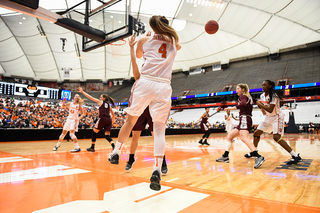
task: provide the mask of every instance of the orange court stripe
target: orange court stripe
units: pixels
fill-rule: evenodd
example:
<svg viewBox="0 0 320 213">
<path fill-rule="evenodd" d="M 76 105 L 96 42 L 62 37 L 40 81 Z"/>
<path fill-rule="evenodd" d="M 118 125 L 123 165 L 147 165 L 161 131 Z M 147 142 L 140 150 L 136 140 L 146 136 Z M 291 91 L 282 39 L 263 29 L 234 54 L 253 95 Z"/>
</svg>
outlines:
<svg viewBox="0 0 320 213">
<path fill-rule="evenodd" d="M 139 203 L 140 202 L 148 199 L 159 195 L 165 193 L 174 189 L 176 188 L 171 188 L 166 190 L 165 190 L 161 192 L 157 193 L 153 195 L 151 195 L 147 197 L 145 197 L 141 199 L 135 201 L 133 202 Z"/>
</svg>

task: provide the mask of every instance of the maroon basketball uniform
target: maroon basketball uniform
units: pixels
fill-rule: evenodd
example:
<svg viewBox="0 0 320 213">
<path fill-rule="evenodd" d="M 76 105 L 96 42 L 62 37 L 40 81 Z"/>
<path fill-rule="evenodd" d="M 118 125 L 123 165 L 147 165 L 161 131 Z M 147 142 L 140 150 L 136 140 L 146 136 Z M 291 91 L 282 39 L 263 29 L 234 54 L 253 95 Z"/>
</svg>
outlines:
<svg viewBox="0 0 320 213">
<path fill-rule="evenodd" d="M 200 125 L 201 128 L 203 132 L 205 132 L 209 130 L 209 127 L 207 123 L 208 123 L 209 114 L 207 112 L 206 115 L 203 117 L 202 118 Z"/>
<path fill-rule="evenodd" d="M 95 128 L 100 130 L 104 128 L 105 131 L 111 131 L 112 123 L 112 121 L 110 115 L 110 104 L 104 101 L 103 102 L 99 108 L 99 118 L 97 122 L 94 127 Z"/>
<path fill-rule="evenodd" d="M 238 100 L 238 105 L 235 107 L 240 110 L 239 115 L 239 124 L 236 128 L 239 130 L 246 130 L 250 132 L 252 127 L 252 107 L 253 103 L 257 100 L 251 97 L 249 98 L 245 95 L 241 95 Z"/>
<path fill-rule="evenodd" d="M 149 129 L 152 133 L 153 129 L 153 124 L 151 116 L 149 110 L 149 105 L 140 116 L 137 121 L 135 125 L 132 130 L 133 131 L 142 131 L 145 129 L 147 122 L 149 126 Z"/>
</svg>

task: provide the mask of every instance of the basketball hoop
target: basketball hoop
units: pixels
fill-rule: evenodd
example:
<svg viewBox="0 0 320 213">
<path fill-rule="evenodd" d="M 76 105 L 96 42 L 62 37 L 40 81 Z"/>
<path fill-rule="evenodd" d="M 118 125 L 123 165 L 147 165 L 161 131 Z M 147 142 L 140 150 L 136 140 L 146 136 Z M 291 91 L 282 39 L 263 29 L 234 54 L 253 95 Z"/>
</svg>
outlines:
<svg viewBox="0 0 320 213">
<path fill-rule="evenodd" d="M 115 59 L 119 59 L 121 56 L 122 50 L 124 46 L 126 43 L 127 42 L 123 39 L 120 40 L 113 43 L 111 43 L 108 45 L 111 49 L 112 53 L 112 57 Z"/>
</svg>

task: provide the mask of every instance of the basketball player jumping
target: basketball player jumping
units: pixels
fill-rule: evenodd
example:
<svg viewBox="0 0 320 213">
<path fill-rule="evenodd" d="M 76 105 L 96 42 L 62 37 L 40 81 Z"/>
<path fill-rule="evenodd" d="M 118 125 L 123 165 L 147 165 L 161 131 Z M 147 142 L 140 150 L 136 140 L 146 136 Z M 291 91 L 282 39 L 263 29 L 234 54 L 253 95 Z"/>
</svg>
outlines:
<svg viewBox="0 0 320 213">
<path fill-rule="evenodd" d="M 62 107 L 60 108 L 68 108 L 69 110 L 69 115 L 68 115 L 66 123 L 64 124 L 62 133 L 59 138 L 58 142 L 53 149 L 53 151 L 57 151 L 58 149 L 61 145 L 61 143 L 68 132 L 69 131 L 70 138 L 73 140 L 75 147 L 71 152 L 80 152 L 81 150 L 78 144 L 78 141 L 76 135 L 75 137 L 75 133 L 76 131 L 77 133 L 78 129 L 79 120 L 81 120 L 85 114 L 84 115 L 83 110 L 81 106 L 82 105 L 84 101 L 80 97 L 77 93 L 74 97 L 74 101 L 72 102 L 68 102 L 66 105 L 66 99 L 64 98 L 62 103 Z M 81 116 L 79 118 L 79 114 L 80 112 Z"/>
<path fill-rule="evenodd" d="M 142 131 L 145 129 L 147 123 L 149 125 L 149 129 L 151 132 L 153 137 L 153 124 L 151 116 L 149 111 L 149 107 L 147 107 L 144 111 L 139 117 L 135 125 L 132 130 L 132 139 L 130 145 L 130 152 L 129 159 L 125 168 L 125 170 L 131 170 L 132 166 L 135 161 L 135 157 L 134 157 L 138 144 L 139 139 Z M 131 65 L 132 63 L 133 74 L 136 81 L 140 78 L 141 74 L 139 70 L 138 66 L 136 62 L 136 58 L 134 50 L 134 47 L 136 43 L 135 38 L 137 37 L 133 36 L 132 37 L 128 39 L 128 42 L 130 47 Z M 161 173 L 163 174 L 167 174 L 168 170 L 167 165 L 165 160 L 165 156 L 164 155 L 161 169 Z M 147 32 L 146 36 L 151 36 L 151 32 Z"/>
<path fill-rule="evenodd" d="M 254 168 L 259 168 L 265 160 L 264 156 L 259 155 L 257 150 L 252 143 L 249 137 L 249 134 L 251 130 L 252 124 L 252 111 L 253 107 L 252 106 L 254 102 L 253 98 L 249 95 L 249 89 L 247 84 L 238 84 L 236 88 L 237 95 L 239 96 L 238 103 L 235 107 L 229 107 L 224 109 L 225 111 L 239 109 L 239 125 L 227 135 L 227 140 L 228 142 L 226 150 L 222 156 L 215 161 L 220 162 L 229 162 L 229 153 L 231 148 L 233 144 L 233 138 L 239 136 L 242 141 L 246 144 L 251 151 L 253 157 L 256 157 L 255 162 Z"/>
<path fill-rule="evenodd" d="M 149 106 L 150 113 L 153 120 L 154 134 L 154 167 L 152 175 L 150 179 L 151 183 L 150 188 L 154 190 L 161 190 L 160 179 L 160 169 L 165 151 L 165 132 L 167 119 L 171 108 L 171 99 L 172 89 L 170 83 L 173 63 L 177 52 L 181 47 L 178 35 L 174 29 L 169 25 L 169 21 L 163 16 L 153 16 L 149 19 L 149 23 L 155 34 L 154 36 L 147 36 L 139 39 L 137 43 L 136 56 L 139 58 L 143 57 L 145 61 L 143 68 L 141 70 L 141 76 L 139 80 L 135 82 L 131 93 L 130 106 L 125 110 L 128 114 L 127 120 L 120 130 L 117 143 L 109 160 L 112 164 L 119 164 L 119 156 L 123 145 L 127 140 L 133 127 L 140 116 L 147 106 Z"/>
<path fill-rule="evenodd" d="M 296 164 L 302 161 L 301 157 L 295 153 L 285 140 L 281 137 L 284 133 L 284 115 L 280 109 L 280 99 L 278 95 L 274 91 L 275 83 L 270 80 L 265 80 L 262 84 L 263 93 L 260 96 L 260 101 L 255 102 L 260 108 L 264 115 L 264 119 L 259 125 L 254 133 L 254 138 L 253 142 L 255 147 L 257 147 L 260 140 L 260 137 L 263 132 L 269 132 L 269 133 L 273 132 L 273 139 L 289 153 L 291 154 L 292 158 L 287 164 Z M 248 158 L 252 157 L 252 153 L 249 153 L 244 156 Z"/>
<path fill-rule="evenodd" d="M 91 152 L 95 152 L 95 145 L 96 139 L 98 132 L 102 129 L 104 129 L 105 133 L 105 137 L 107 141 L 111 144 L 113 150 L 115 146 L 111 137 L 110 138 L 111 127 L 115 120 L 115 115 L 110 104 L 114 105 L 114 100 L 109 96 L 105 94 L 102 94 L 99 99 L 95 98 L 83 91 L 82 87 L 78 87 L 78 92 L 82 93 L 84 95 L 91 100 L 95 102 L 99 105 L 99 118 L 97 122 L 94 127 L 92 137 L 92 142 L 91 147 L 86 149 L 87 151 Z M 113 118 L 110 118 L 110 112 L 111 113 L 111 117 Z"/>
</svg>

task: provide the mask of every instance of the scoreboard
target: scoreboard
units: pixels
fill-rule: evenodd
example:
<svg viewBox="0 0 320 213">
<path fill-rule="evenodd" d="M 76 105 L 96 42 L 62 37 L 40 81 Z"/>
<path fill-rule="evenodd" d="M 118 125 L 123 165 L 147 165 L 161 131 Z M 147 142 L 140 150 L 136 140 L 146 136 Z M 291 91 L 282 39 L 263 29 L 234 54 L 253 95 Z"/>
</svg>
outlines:
<svg viewBox="0 0 320 213">
<path fill-rule="evenodd" d="M 8 95 L 12 95 L 30 97 L 40 98 L 57 99 L 61 99 L 65 98 L 68 100 L 72 99 L 71 98 L 71 91 L 51 88 L 33 85 L 30 85 L 15 83 L 0 82 L 0 94 Z"/>
</svg>

